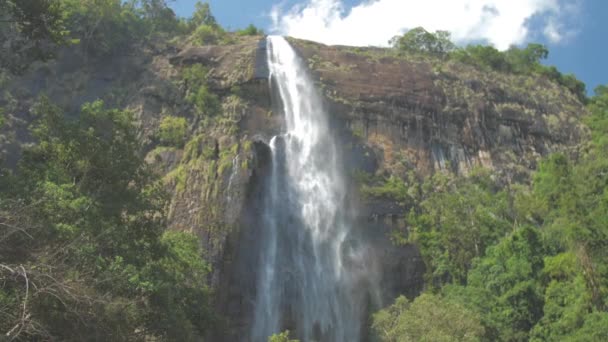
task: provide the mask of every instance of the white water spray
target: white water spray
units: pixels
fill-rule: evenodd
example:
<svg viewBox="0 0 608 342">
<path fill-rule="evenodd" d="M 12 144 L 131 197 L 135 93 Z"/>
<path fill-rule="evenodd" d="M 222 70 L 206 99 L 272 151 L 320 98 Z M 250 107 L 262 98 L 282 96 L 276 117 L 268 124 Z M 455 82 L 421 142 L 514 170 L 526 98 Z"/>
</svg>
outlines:
<svg viewBox="0 0 608 342">
<path fill-rule="evenodd" d="M 285 118 L 285 133 L 274 137 L 270 143 L 272 154 L 272 172 L 266 188 L 263 237 L 258 282 L 251 339 L 256 342 L 266 342 L 269 335 L 291 328 L 302 341 L 360 341 L 361 323 L 365 316 L 365 305 L 371 267 L 366 248 L 351 236 L 349 221 L 345 213 L 346 191 L 341 160 L 320 99 L 306 69 L 288 42 L 283 37 L 268 37 L 268 60 L 271 82 L 278 90 Z"/>
</svg>

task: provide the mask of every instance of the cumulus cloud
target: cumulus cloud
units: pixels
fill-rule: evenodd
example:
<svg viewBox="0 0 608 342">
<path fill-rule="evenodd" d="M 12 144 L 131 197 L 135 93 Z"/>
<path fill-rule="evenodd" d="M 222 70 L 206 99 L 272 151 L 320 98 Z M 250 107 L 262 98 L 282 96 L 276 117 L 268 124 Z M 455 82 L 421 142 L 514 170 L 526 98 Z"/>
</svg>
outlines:
<svg viewBox="0 0 608 342">
<path fill-rule="evenodd" d="M 389 39 L 412 28 L 421 26 L 430 31 L 441 30 L 450 31 L 455 42 L 461 44 L 472 42 L 485 41 L 502 50 L 507 49 L 510 45 L 523 43 L 533 34 L 542 34 L 552 42 L 558 42 L 569 34 L 559 22 L 571 9 L 560 0 L 374 0 L 368 0 L 348 9 L 341 0 L 308 0 L 285 10 L 282 6 L 275 6 L 272 11 L 273 31 L 280 34 L 332 44 L 364 46 L 368 45 L 383 46 L 387 45 Z M 532 32 L 530 23 L 533 19 L 541 24 L 538 32 Z"/>
</svg>

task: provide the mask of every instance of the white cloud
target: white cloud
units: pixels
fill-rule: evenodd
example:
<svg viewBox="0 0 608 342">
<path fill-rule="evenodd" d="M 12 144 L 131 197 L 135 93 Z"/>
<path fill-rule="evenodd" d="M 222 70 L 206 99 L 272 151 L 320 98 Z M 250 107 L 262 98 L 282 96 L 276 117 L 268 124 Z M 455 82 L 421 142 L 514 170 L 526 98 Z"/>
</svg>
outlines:
<svg viewBox="0 0 608 342">
<path fill-rule="evenodd" d="M 341 0 L 309 0 L 286 10 L 280 6 L 274 7 L 271 15 L 273 20 L 273 31 L 280 34 L 332 44 L 364 46 L 368 45 L 385 46 L 390 38 L 415 27 L 422 26 L 430 31 L 441 30 L 451 31 L 454 42 L 461 44 L 476 41 L 487 41 L 503 51 L 513 44 L 520 44 L 526 41 L 532 33 L 528 24 L 531 19 L 539 20 L 541 24 L 540 33 L 545 35 L 551 42 L 558 42 L 569 33 L 558 22 L 571 10 L 559 0 L 376 0 L 369 0 L 347 10 Z"/>
<path fill-rule="evenodd" d="M 558 42 L 562 40 L 563 39 L 563 35 L 564 34 L 560 33 L 559 26 L 554 20 L 549 20 L 543 31 L 544 35 L 552 42 Z"/>
</svg>

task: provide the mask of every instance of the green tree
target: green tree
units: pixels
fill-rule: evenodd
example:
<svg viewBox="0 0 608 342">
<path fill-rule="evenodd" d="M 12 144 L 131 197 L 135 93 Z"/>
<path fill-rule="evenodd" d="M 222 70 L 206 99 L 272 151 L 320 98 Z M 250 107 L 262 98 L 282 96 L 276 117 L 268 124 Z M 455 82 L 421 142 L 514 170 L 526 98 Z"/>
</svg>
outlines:
<svg viewBox="0 0 608 342">
<path fill-rule="evenodd" d="M 66 12 L 62 2 L 55 0 L 0 0 L 0 40 L 4 46 L 0 52 L 0 65 L 15 73 L 23 72 L 34 60 L 46 60 L 53 57 L 54 50 L 57 46 L 69 42 L 68 33 L 65 23 Z"/>
<path fill-rule="evenodd" d="M 207 299 L 209 295 L 205 282 L 208 267 L 201 258 L 202 252 L 195 237 L 184 233 L 164 232 L 166 198 L 160 182 L 149 169 L 140 153 L 141 148 L 131 112 L 105 108 L 101 101 L 83 105 L 80 116 L 68 121 L 57 107 L 42 99 L 35 108 L 37 118 L 31 132 L 37 143 L 26 150 L 17 172 L 10 183 L 0 183 L 0 276 L 4 280 L 0 286 L 0 329 L 12 338 L 76 341 L 87 340 L 111 340 L 116 341 L 139 340 L 145 336 L 174 337 L 180 340 L 199 340 L 212 320 Z"/>
<path fill-rule="evenodd" d="M 593 312 L 585 317 L 585 321 L 583 327 L 571 335 L 567 337 L 564 341 L 578 342 L 585 342 L 604 341 L 608 339 L 608 312 Z"/>
<path fill-rule="evenodd" d="M 590 127 L 592 136 L 592 141 L 597 148 L 602 148 L 608 145 L 608 86 L 601 85 L 595 89 L 595 96 L 592 97 L 589 102 L 588 108 L 591 115 L 585 118 L 586 124 Z"/>
<path fill-rule="evenodd" d="M 197 64 L 190 67 L 184 68 L 182 72 L 183 83 L 186 90 L 186 100 L 193 104 L 197 110 L 198 116 L 212 116 L 219 113 L 221 104 L 217 95 L 209 91 L 207 84 L 207 70 L 204 66 Z"/>
<path fill-rule="evenodd" d="M 542 274 L 547 283 L 544 298 L 543 316 L 531 333 L 531 341 L 553 341 L 564 340 L 574 332 L 582 327 L 586 316 L 591 308 L 591 296 L 578 266 L 578 261 L 575 254 L 570 252 L 566 252 L 553 256 L 545 257 L 545 266 Z"/>
<path fill-rule="evenodd" d="M 540 66 L 540 62 L 548 57 L 548 50 L 544 45 L 532 43 L 527 45 L 527 47 L 522 49 L 517 47 L 512 47 L 504 53 L 507 60 L 511 66 L 511 70 L 516 73 L 531 73 L 537 70 Z"/>
<path fill-rule="evenodd" d="M 510 72 L 512 68 L 510 64 L 503 53 L 491 46 L 477 45 L 469 45 L 463 49 L 456 49 L 450 54 L 450 58 L 457 60 L 464 63 L 484 68 L 505 72 Z"/>
<path fill-rule="evenodd" d="M 186 137 L 187 129 L 187 123 L 186 119 L 181 117 L 167 116 L 162 119 L 160 124 L 159 131 L 159 136 L 161 143 L 167 145 L 172 146 L 179 147 L 183 146 Z"/>
<path fill-rule="evenodd" d="M 250 24 L 244 29 L 238 30 L 237 29 L 236 34 L 242 36 L 248 36 L 263 35 L 264 31 L 263 30 L 258 28 L 252 24 Z"/>
<path fill-rule="evenodd" d="M 465 283 L 468 271 L 472 265 L 472 260 L 476 257 L 484 255 L 486 248 L 496 242 L 512 229 L 511 212 L 509 194 L 501 190 L 498 184 L 494 182 L 486 171 L 478 170 L 468 177 L 451 180 L 445 179 L 439 174 L 427 180 L 423 186 L 425 197 L 417 208 L 412 209 L 407 219 L 410 230 L 410 241 L 418 245 L 427 266 L 428 278 L 434 286 L 450 282 Z"/>
<path fill-rule="evenodd" d="M 217 22 L 211 11 L 210 6 L 208 2 L 202 2 L 198 1 L 195 5 L 195 10 L 190 21 L 193 26 L 196 27 L 203 25 L 209 26 L 213 28 L 217 28 L 218 26 Z"/>
<path fill-rule="evenodd" d="M 394 304 L 374 314 L 372 328 L 377 341 L 392 341 L 396 342 L 419 341 L 480 341 L 484 331 L 481 325 L 479 316 L 474 312 L 457 303 L 452 302 L 435 295 L 424 293 L 411 302 L 402 296 L 396 299 Z"/>
<path fill-rule="evenodd" d="M 474 298 L 471 302 L 480 314 L 489 340 L 502 341 L 523 341 L 528 339 L 528 333 L 543 315 L 542 307 L 543 303 L 542 291 L 538 279 L 543 267 L 543 260 L 544 250 L 539 232 L 535 228 L 527 227 L 522 227 L 513 232 L 509 237 L 502 240 L 495 246 L 488 248 L 487 255 L 479 259 L 469 274 L 467 286 L 468 296 Z M 463 298 L 463 303 L 470 301 Z"/>
<path fill-rule="evenodd" d="M 410 53 L 426 53 L 436 55 L 442 55 L 447 53 L 454 49 L 455 45 L 450 40 L 450 33 L 447 31 L 437 31 L 434 33 L 430 33 L 421 27 L 417 27 L 410 30 L 403 35 L 392 38 L 389 43 L 398 50 Z"/>
</svg>

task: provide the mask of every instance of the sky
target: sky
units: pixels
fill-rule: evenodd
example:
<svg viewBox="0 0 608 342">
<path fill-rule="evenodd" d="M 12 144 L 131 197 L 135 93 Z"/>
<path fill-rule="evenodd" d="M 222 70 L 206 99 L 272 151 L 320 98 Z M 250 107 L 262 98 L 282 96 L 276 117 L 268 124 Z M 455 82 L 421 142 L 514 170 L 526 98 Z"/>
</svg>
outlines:
<svg viewBox="0 0 608 342">
<path fill-rule="evenodd" d="M 549 58 L 543 63 L 557 66 L 562 73 L 573 73 L 586 84 L 589 94 L 597 85 L 608 84 L 608 0 L 603 0 L 209 0 L 212 12 L 220 24 L 227 29 L 238 29 L 253 23 L 268 33 L 287 35 L 332 44 L 363 46 L 386 46 L 390 38 L 418 26 L 423 26 L 429 31 L 446 30 L 451 32 L 452 38 L 459 46 L 474 43 L 488 43 L 503 51 L 512 45 L 524 46 L 530 42 L 538 42 L 546 45 L 550 50 Z M 169 3 L 180 17 L 191 17 L 196 0 L 175 0 Z"/>
</svg>

